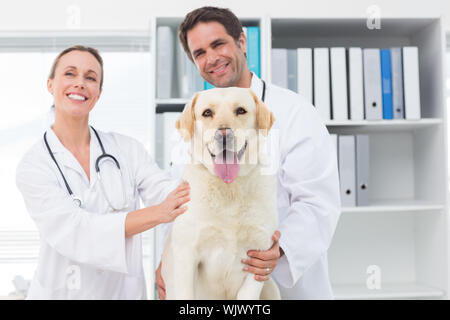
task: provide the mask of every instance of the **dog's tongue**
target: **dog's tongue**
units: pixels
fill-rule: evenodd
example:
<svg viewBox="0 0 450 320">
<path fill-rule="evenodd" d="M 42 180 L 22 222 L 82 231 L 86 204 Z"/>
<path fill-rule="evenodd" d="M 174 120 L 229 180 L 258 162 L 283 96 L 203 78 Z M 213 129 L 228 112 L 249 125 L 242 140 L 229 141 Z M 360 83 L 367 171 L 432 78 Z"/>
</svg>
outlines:
<svg viewBox="0 0 450 320">
<path fill-rule="evenodd" d="M 236 152 L 225 151 L 215 156 L 214 167 L 214 171 L 218 177 L 220 177 L 224 182 L 228 184 L 234 181 L 237 176 L 239 172 L 240 166 L 238 161 Z"/>
</svg>

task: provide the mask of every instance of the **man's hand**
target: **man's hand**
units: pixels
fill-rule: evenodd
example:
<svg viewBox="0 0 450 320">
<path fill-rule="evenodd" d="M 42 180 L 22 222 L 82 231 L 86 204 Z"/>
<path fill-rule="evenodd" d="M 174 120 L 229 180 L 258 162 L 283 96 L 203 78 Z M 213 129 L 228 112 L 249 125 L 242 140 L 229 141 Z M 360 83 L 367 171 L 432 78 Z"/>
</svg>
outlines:
<svg viewBox="0 0 450 320">
<path fill-rule="evenodd" d="M 281 235 L 280 231 L 276 230 L 271 238 L 274 242 L 272 246 L 269 250 L 263 251 L 249 250 L 246 254 L 250 257 L 241 261 L 245 266 L 243 270 L 250 272 L 255 274 L 254 279 L 260 281 L 265 281 L 269 279 L 271 273 L 277 265 L 278 259 L 282 256 L 283 252 L 279 245 L 278 241 Z"/>
<path fill-rule="evenodd" d="M 155 278 L 158 290 L 158 295 L 160 300 L 165 300 L 166 298 L 165 284 L 163 279 L 161 275 L 161 261 L 156 271 Z"/>
</svg>

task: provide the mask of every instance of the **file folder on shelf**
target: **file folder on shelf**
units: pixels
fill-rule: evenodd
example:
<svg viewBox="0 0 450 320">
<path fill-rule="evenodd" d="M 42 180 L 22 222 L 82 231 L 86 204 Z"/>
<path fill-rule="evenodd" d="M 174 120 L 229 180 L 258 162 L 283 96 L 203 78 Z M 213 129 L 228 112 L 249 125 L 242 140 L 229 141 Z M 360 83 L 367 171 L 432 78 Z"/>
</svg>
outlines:
<svg viewBox="0 0 450 320">
<path fill-rule="evenodd" d="M 369 171 L 370 165 L 369 142 L 369 135 L 355 135 L 356 143 L 356 202 L 357 206 L 367 206 L 369 203 L 369 190 L 370 182 Z"/>
<path fill-rule="evenodd" d="M 331 120 L 330 92 L 329 61 L 329 48 L 314 48 L 314 64 L 314 105 L 318 111 L 324 121 Z"/>
<path fill-rule="evenodd" d="M 174 160 L 172 156 L 172 149 L 178 140 L 178 133 L 175 126 L 176 121 L 180 116 L 182 112 L 164 112 L 162 113 L 157 113 L 156 116 L 157 121 L 156 122 L 157 137 L 155 145 L 157 163 L 161 169 L 166 169 L 170 168 L 172 160 Z"/>
<path fill-rule="evenodd" d="M 174 38 L 173 33 L 171 28 L 167 26 L 159 26 L 157 29 L 157 73 L 156 77 L 157 91 L 157 98 L 171 98 L 172 92 L 172 80 L 174 56 Z"/>
<path fill-rule="evenodd" d="M 253 72 L 260 78 L 260 28 L 256 26 L 246 26 L 247 48 L 247 58 L 249 70 Z"/>
<path fill-rule="evenodd" d="M 356 180 L 355 153 L 355 137 L 352 135 L 338 135 L 338 144 L 339 152 L 338 150 L 339 162 L 339 170 L 340 184 L 341 202 L 342 206 L 349 207 L 356 206 L 356 192 L 355 188 Z"/>
<path fill-rule="evenodd" d="M 272 66 L 271 71 L 272 69 L 272 83 L 283 88 L 288 88 L 287 63 L 288 63 L 287 58 L 287 49 L 283 48 L 273 48 L 271 52 L 272 54 Z"/>
<path fill-rule="evenodd" d="M 297 81 L 297 50 L 295 49 L 288 49 L 287 52 L 287 58 L 288 62 L 287 67 L 288 85 L 288 89 L 297 92 L 297 86 L 298 88 Z"/>
<path fill-rule="evenodd" d="M 380 52 L 381 74 L 382 80 L 382 91 L 383 119 L 393 119 L 392 93 L 392 89 L 391 66 L 391 58 L 390 49 L 381 49 Z"/>
<path fill-rule="evenodd" d="M 313 103 L 313 77 L 312 54 L 312 48 L 297 48 L 297 86 L 298 84 L 297 92 L 302 95 L 311 103 Z"/>
<path fill-rule="evenodd" d="M 398 47 L 394 48 L 391 48 L 391 61 L 392 83 L 392 91 L 393 111 L 393 115 L 394 119 L 404 119 L 404 110 L 403 87 L 403 77 L 402 54 L 402 49 Z"/>
<path fill-rule="evenodd" d="M 201 77 L 198 70 L 194 64 L 190 60 L 187 56 L 182 47 L 180 43 L 177 47 L 178 73 L 177 71 L 179 93 L 179 97 L 187 99 L 192 97 L 195 92 L 200 91 L 204 89 L 204 81 Z"/>
<path fill-rule="evenodd" d="M 367 120 L 382 120 L 382 101 L 381 80 L 380 49 L 371 49 L 363 49 L 364 80 L 365 106 L 365 115 Z"/>
<path fill-rule="evenodd" d="M 403 47 L 403 64 L 404 86 L 404 94 L 405 114 L 405 118 L 409 120 L 419 120 L 421 116 L 420 103 L 420 95 L 419 74 L 418 47 Z"/>
<path fill-rule="evenodd" d="M 352 120 L 364 120 L 364 104 L 363 71 L 362 50 L 361 48 L 353 47 L 348 49 L 348 65 L 349 103 L 349 118 Z"/>
<path fill-rule="evenodd" d="M 332 119 L 340 121 L 344 120 L 348 120 L 348 109 L 347 86 L 347 78 L 346 55 L 346 48 L 330 48 L 331 70 L 331 77 L 332 111 Z"/>
</svg>

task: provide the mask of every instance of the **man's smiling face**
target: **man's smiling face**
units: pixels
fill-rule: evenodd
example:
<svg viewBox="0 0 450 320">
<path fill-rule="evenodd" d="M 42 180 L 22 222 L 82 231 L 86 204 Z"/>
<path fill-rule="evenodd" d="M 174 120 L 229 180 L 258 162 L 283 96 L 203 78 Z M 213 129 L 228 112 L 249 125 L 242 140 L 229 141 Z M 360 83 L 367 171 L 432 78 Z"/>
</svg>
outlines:
<svg viewBox="0 0 450 320">
<path fill-rule="evenodd" d="M 211 22 L 200 22 L 187 32 L 187 42 L 189 50 L 198 69 L 202 77 L 211 84 L 217 87 L 222 87 L 241 86 L 242 75 L 247 64 L 245 55 L 246 49 L 246 39 L 242 32 L 237 45 L 232 36 L 229 35 L 223 25 L 217 22 L 213 21 Z"/>
</svg>

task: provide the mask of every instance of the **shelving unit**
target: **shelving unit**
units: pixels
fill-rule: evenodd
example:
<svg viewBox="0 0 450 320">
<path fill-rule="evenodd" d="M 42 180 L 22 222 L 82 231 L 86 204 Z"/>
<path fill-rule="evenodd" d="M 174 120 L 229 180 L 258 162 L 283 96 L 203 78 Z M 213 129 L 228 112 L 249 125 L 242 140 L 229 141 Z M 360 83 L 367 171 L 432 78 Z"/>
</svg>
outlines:
<svg viewBox="0 0 450 320">
<path fill-rule="evenodd" d="M 419 52 L 421 111 L 422 119 L 416 121 L 404 120 L 356 121 L 328 121 L 326 125 L 330 133 L 341 134 L 368 134 L 370 138 L 370 168 L 369 205 L 364 207 L 342 208 L 342 213 L 328 255 L 330 276 L 336 299 L 449 299 L 449 233 L 447 177 L 447 122 L 444 92 L 444 67 L 445 38 L 440 18 L 383 18 L 381 30 L 369 30 L 366 26 L 366 17 L 346 19 L 253 17 L 242 19 L 244 24 L 261 26 L 261 75 L 267 82 L 271 80 L 270 52 L 272 48 L 329 47 L 343 47 L 382 48 L 396 46 L 418 46 Z M 153 82 L 152 89 L 155 111 L 181 109 L 187 103 L 187 99 L 155 99 L 156 86 Z M 381 290 L 369 290 L 365 284 L 368 278 L 367 267 L 377 265 L 381 271 Z M 152 22 L 152 52 L 155 52 L 156 26 L 169 25 L 175 29 L 183 18 L 159 17 Z M 153 58 L 153 74 L 156 69 L 156 58 Z"/>
<path fill-rule="evenodd" d="M 382 48 L 394 46 L 418 46 L 419 54 L 422 119 L 417 121 L 399 120 L 326 122 L 330 133 L 343 134 L 368 134 L 370 138 L 370 205 L 365 207 L 342 208 L 342 214 L 329 253 L 329 271 L 336 298 L 341 299 L 398 299 L 419 298 L 448 299 L 448 214 L 447 181 L 446 116 L 443 83 L 444 35 L 439 18 L 431 19 L 400 18 L 383 19 L 381 30 L 369 30 L 365 25 L 366 19 L 271 19 L 272 46 L 287 48 L 310 47 L 343 47 Z M 368 290 L 366 284 L 369 275 L 366 268 L 373 264 L 380 268 L 381 290 Z"/>
</svg>

